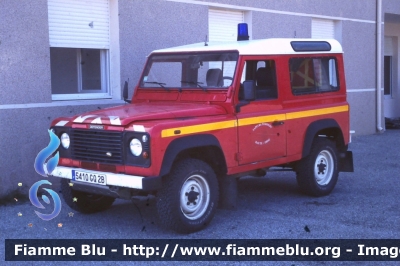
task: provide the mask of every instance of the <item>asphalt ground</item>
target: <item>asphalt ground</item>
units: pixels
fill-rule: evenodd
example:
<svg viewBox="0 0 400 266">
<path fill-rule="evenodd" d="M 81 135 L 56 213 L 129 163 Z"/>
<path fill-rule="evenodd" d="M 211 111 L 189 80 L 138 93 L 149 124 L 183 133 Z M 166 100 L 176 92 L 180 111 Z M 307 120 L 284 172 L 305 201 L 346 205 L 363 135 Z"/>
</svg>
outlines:
<svg viewBox="0 0 400 266">
<path fill-rule="evenodd" d="M 304 195 L 299 191 L 293 172 L 269 172 L 263 178 L 246 177 L 239 180 L 238 203 L 236 210 L 219 209 L 211 223 L 205 230 L 188 235 L 183 235 L 162 229 L 158 224 L 154 198 L 134 202 L 121 200 L 117 200 L 110 209 L 100 213 L 85 215 L 72 211 L 66 204 L 62 204 L 61 214 L 50 221 L 43 221 L 33 212 L 37 209 L 24 197 L 4 203 L 0 207 L 0 230 L 2 239 L 0 243 L 0 264 L 15 265 L 75 265 L 77 262 L 4 262 L 4 239 L 130 239 L 341 239 L 386 239 L 400 239 L 400 181 L 400 130 L 388 130 L 383 134 L 353 137 L 350 147 L 354 155 L 355 173 L 340 173 L 338 182 L 333 192 L 325 197 L 315 198 Z M 399 265 L 395 262 L 298 262 L 262 262 L 263 265 L 351 265 L 355 264 L 366 265 Z M 162 264 L 191 265 L 226 265 L 239 264 L 234 262 L 135 262 L 135 265 L 158 265 Z M 80 265 L 126 265 L 133 262 L 85 262 Z M 258 262 L 240 262 L 241 265 L 262 264 Z M 69 216 L 70 211 L 74 213 L 73 218 Z M 62 222 L 62 227 L 57 226 Z"/>
</svg>

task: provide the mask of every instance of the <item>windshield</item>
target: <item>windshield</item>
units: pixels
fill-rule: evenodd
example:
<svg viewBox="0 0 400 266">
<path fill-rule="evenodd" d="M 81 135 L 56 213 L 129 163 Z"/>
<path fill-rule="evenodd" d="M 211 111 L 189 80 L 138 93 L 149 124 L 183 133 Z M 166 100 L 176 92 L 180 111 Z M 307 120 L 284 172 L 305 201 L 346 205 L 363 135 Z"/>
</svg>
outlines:
<svg viewBox="0 0 400 266">
<path fill-rule="evenodd" d="M 140 85 L 143 88 L 163 88 L 167 90 L 175 88 L 179 90 L 186 89 L 217 89 L 226 88 L 232 84 L 234 74 L 238 58 L 238 52 L 225 52 L 209 53 L 167 54 L 155 54 L 151 55 L 146 66 Z"/>
</svg>

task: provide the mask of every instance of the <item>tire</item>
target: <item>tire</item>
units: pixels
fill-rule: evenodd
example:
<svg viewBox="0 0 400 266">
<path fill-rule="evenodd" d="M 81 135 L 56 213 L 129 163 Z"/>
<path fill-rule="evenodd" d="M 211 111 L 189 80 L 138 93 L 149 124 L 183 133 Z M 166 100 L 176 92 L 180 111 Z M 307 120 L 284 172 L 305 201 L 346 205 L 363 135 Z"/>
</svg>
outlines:
<svg viewBox="0 0 400 266">
<path fill-rule="evenodd" d="M 318 197 L 330 194 L 337 182 L 338 178 L 338 152 L 335 143 L 325 138 L 316 138 L 313 143 L 309 155 L 302 159 L 299 163 L 297 169 L 297 174 L 296 179 L 302 191 L 307 194 Z"/>
<path fill-rule="evenodd" d="M 116 198 L 101 195 L 91 194 L 84 192 L 73 190 L 71 186 L 69 186 L 69 180 L 63 179 L 61 181 L 61 189 L 62 195 L 66 204 L 71 208 L 76 211 L 83 213 L 93 213 L 103 211 L 107 209 L 112 205 Z M 78 200 L 74 201 L 74 199 L 75 198 Z"/>
<path fill-rule="evenodd" d="M 170 174 L 166 176 L 163 182 L 163 187 L 158 191 L 157 198 L 157 202 L 156 206 L 161 225 L 168 229 L 173 230 L 179 233 L 192 233 L 203 229 L 209 224 L 213 217 L 217 208 L 218 200 L 219 196 L 218 183 L 216 176 L 212 168 L 203 161 L 195 159 L 185 159 L 176 164 Z"/>
</svg>

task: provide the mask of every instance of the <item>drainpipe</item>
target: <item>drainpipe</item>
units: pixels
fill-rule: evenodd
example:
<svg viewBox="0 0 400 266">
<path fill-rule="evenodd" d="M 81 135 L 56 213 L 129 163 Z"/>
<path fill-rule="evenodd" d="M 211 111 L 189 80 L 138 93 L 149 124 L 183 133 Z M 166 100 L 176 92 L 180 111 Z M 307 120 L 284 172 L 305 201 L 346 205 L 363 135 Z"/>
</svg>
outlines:
<svg viewBox="0 0 400 266">
<path fill-rule="evenodd" d="M 381 53 L 382 55 L 382 49 L 381 45 L 382 41 L 382 0 L 377 0 L 377 19 L 376 24 L 377 28 L 376 43 L 377 47 L 376 54 L 377 52 L 376 77 L 377 75 L 376 84 L 376 98 L 377 104 L 376 102 L 377 113 L 376 111 L 377 119 L 377 129 L 380 133 L 381 132 L 383 131 L 382 122 L 382 98 L 381 85 L 382 81 L 381 68 L 382 68 L 381 63 L 382 58 Z"/>
</svg>

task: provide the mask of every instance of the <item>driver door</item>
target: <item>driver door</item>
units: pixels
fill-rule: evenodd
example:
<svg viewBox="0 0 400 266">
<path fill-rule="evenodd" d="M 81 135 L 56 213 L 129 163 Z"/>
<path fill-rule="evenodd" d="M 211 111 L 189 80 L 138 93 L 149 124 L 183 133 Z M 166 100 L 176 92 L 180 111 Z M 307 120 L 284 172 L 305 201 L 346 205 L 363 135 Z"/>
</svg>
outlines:
<svg viewBox="0 0 400 266">
<path fill-rule="evenodd" d="M 274 159 L 286 156 L 286 135 L 285 116 L 279 96 L 275 64 L 274 60 L 248 60 L 245 65 L 243 79 L 248 80 L 253 80 L 255 87 L 255 99 L 242 106 L 240 111 L 237 115 L 238 123 L 239 155 L 239 164 L 244 165 Z"/>
</svg>

